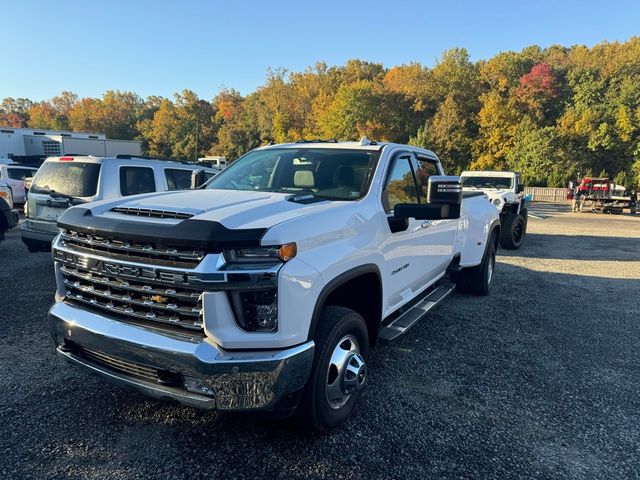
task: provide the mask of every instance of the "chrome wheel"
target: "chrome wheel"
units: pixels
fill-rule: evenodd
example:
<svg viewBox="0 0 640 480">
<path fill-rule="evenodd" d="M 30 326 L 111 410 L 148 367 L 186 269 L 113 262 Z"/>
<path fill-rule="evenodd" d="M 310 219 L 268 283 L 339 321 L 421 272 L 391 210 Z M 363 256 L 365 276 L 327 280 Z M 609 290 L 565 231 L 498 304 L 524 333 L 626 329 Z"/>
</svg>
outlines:
<svg viewBox="0 0 640 480">
<path fill-rule="evenodd" d="M 347 402 L 352 394 L 363 387 L 366 379 L 367 368 L 364 360 L 360 352 L 360 348 L 356 337 L 350 334 L 343 337 L 338 341 L 332 353 L 328 366 L 325 385 L 326 398 L 329 406 L 333 409 L 338 409 L 344 406 Z"/>
</svg>

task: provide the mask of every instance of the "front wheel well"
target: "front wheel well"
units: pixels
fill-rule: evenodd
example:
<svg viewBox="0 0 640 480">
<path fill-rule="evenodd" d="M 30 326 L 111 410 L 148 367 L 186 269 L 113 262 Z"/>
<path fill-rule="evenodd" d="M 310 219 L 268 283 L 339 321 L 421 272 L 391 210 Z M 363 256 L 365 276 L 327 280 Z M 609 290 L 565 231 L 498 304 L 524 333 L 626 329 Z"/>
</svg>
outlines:
<svg viewBox="0 0 640 480">
<path fill-rule="evenodd" d="M 376 270 L 358 273 L 351 275 L 347 274 L 338 278 L 333 284 L 329 284 L 321 294 L 315 309 L 309 334 L 310 340 L 314 337 L 321 311 L 325 306 L 339 306 L 353 310 L 362 316 L 365 321 L 368 330 L 370 346 L 374 346 L 377 340 L 381 321 L 382 307 L 382 287 L 379 272 Z"/>
<path fill-rule="evenodd" d="M 500 225 L 496 225 L 490 232 L 490 241 L 493 240 L 496 251 L 498 250 L 500 235 L 501 227 Z"/>
</svg>

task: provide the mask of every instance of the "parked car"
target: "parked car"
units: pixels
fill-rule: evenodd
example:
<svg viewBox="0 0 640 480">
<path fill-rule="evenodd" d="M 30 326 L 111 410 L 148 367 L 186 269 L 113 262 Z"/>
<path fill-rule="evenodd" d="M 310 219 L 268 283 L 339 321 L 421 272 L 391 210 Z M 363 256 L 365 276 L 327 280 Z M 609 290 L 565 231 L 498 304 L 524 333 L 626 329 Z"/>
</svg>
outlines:
<svg viewBox="0 0 640 480">
<path fill-rule="evenodd" d="M 519 249 L 525 241 L 528 219 L 528 208 L 529 198 L 524 195 L 524 187 L 519 173 L 511 171 L 465 171 L 460 174 L 464 191 L 480 191 L 486 194 L 489 200 L 499 210 L 502 225 L 501 230 L 500 245 L 506 249 Z"/>
<path fill-rule="evenodd" d="M 49 251 L 54 237 L 58 234 L 57 219 L 67 209 L 71 206 L 94 201 L 112 199 L 143 193 L 159 192 L 192 188 L 193 175 L 198 172 L 203 182 L 215 174 L 213 170 L 196 165 L 123 155 L 115 157 L 69 156 L 48 158 L 43 164 L 33 178 L 29 192 L 27 207 L 25 211 L 26 218 L 21 225 L 22 240 L 30 252 Z"/>
<path fill-rule="evenodd" d="M 308 425 L 321 431 L 337 427 L 348 418 L 367 380 L 366 356 L 371 346 L 396 340 L 455 289 L 485 296 L 490 291 L 500 230 L 499 213 L 481 192 L 462 193 L 459 177 L 446 176 L 434 152 L 411 146 L 363 141 L 359 142 L 286 144 L 260 147 L 232 163 L 201 190 L 155 193 L 81 205 L 68 209 L 57 222 L 62 230 L 52 246 L 58 289 L 49 316 L 58 353 L 71 362 L 114 381 L 159 398 L 171 398 L 188 405 L 225 411 L 271 411 L 284 416 L 297 410 Z"/>
<path fill-rule="evenodd" d="M 25 204 L 25 179 L 34 176 L 38 169 L 36 167 L 14 163 L 10 159 L 6 162 L 2 161 L 0 163 L 0 179 L 4 180 L 11 187 L 13 194 L 13 199 L 14 203 L 18 208 Z"/>
<path fill-rule="evenodd" d="M 0 180 L 0 241 L 4 240 L 5 233 L 16 226 L 18 222 L 18 213 L 13 209 L 14 203 L 13 205 L 12 189 L 4 180 Z"/>
</svg>

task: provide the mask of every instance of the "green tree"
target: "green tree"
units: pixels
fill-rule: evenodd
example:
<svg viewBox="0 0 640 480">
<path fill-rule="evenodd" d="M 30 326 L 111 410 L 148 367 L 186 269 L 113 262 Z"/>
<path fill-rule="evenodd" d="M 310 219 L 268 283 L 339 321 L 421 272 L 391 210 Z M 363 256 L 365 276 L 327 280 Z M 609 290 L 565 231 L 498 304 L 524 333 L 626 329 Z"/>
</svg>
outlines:
<svg viewBox="0 0 640 480">
<path fill-rule="evenodd" d="M 450 94 L 439 106 L 437 111 L 433 118 L 427 125 L 427 137 L 432 141 L 431 145 L 424 145 L 437 152 L 447 171 L 458 173 L 467 168 L 471 161 L 471 139 L 467 120 L 454 98 L 454 94 Z"/>
<path fill-rule="evenodd" d="M 514 145 L 507 155 L 508 169 L 521 172 L 525 183 L 529 185 L 545 185 L 554 171 L 568 171 L 570 168 L 563 168 L 559 159 L 556 133 L 552 127 L 535 128 L 531 123 L 525 122 L 519 126 Z M 557 175 L 553 179 L 557 182 Z"/>
<path fill-rule="evenodd" d="M 621 185 L 626 187 L 630 186 L 628 177 L 626 172 L 625 171 L 621 171 L 614 177 L 613 182 L 617 185 Z"/>
</svg>

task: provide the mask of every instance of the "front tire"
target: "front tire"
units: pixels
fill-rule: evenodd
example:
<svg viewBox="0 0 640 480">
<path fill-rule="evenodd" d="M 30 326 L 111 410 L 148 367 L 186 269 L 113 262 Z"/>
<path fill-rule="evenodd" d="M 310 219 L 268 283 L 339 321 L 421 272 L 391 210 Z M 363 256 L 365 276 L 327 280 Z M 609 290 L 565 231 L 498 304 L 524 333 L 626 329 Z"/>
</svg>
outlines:
<svg viewBox="0 0 640 480">
<path fill-rule="evenodd" d="M 503 248 L 511 250 L 519 249 L 522 245 L 524 241 L 526 233 L 526 223 L 523 216 L 518 214 L 510 214 L 503 217 L 500 240 L 500 244 Z"/>
<path fill-rule="evenodd" d="M 359 397 L 366 380 L 367 369 L 364 360 L 369 348 L 368 332 L 364 319 L 355 311 L 343 307 L 329 306 L 322 310 L 315 338 L 315 353 L 311 373 L 298 408 L 298 417 L 305 424 L 315 430 L 323 432 L 331 431 L 344 423 L 350 415 Z"/>
</svg>

